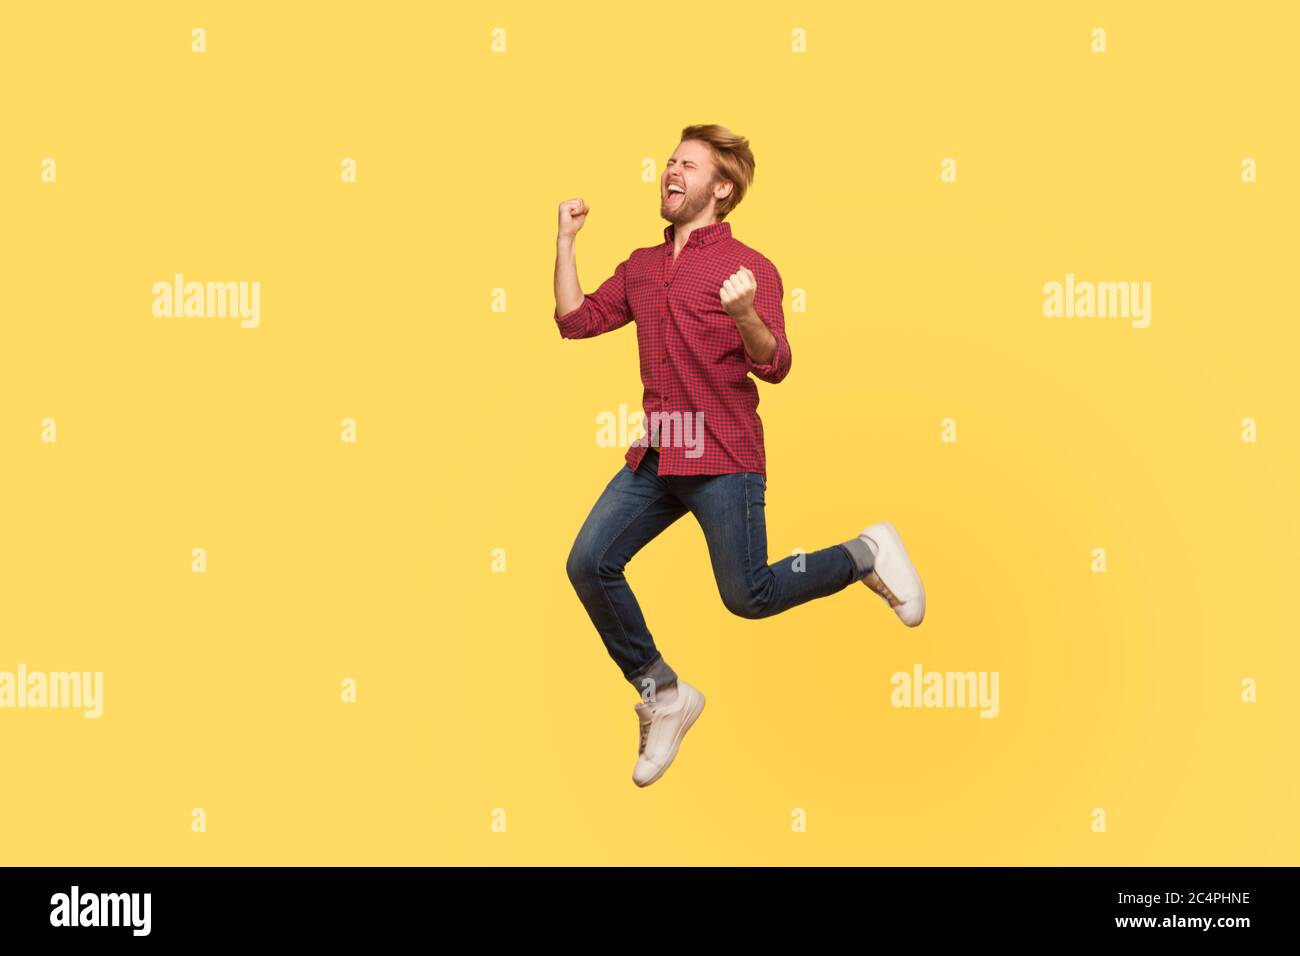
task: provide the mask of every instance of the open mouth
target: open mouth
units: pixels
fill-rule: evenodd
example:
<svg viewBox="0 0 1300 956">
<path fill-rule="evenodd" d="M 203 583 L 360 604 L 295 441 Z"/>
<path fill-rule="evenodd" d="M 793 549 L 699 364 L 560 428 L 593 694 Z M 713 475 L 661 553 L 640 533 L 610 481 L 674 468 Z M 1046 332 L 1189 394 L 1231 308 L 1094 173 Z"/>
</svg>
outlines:
<svg viewBox="0 0 1300 956">
<path fill-rule="evenodd" d="M 672 183 L 668 188 L 666 200 L 667 205 L 672 206 L 680 204 L 685 199 L 685 193 L 682 187 Z"/>
</svg>

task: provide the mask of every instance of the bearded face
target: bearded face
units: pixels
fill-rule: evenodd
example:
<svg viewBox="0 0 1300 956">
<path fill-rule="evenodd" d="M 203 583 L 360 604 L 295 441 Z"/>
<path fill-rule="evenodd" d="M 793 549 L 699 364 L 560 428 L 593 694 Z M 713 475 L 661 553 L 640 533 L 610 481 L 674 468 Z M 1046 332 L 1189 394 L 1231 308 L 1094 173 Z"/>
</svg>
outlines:
<svg viewBox="0 0 1300 956">
<path fill-rule="evenodd" d="M 705 144 L 694 141 L 683 141 L 669 159 L 661 180 L 661 217 L 674 224 L 690 222 L 707 209 L 714 198 L 714 189 L 718 182 L 711 152 Z"/>
</svg>

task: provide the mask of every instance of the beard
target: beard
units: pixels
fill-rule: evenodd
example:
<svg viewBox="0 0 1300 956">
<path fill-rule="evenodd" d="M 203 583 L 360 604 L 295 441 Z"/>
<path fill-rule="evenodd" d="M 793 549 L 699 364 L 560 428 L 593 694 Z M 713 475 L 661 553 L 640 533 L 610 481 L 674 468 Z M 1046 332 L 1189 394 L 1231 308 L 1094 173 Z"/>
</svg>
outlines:
<svg viewBox="0 0 1300 956">
<path fill-rule="evenodd" d="M 670 206 L 666 198 L 661 200 L 660 214 L 662 218 L 674 224 L 687 222 L 699 214 L 708 204 L 710 192 L 713 186 L 711 182 L 693 191 L 689 190 L 680 201 Z"/>
</svg>

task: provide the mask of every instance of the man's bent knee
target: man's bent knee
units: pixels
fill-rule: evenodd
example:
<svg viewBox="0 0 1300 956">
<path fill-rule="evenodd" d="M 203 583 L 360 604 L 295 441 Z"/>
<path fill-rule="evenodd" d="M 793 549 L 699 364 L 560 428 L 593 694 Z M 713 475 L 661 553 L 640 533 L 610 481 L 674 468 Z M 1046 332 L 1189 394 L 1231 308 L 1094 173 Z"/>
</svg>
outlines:
<svg viewBox="0 0 1300 956">
<path fill-rule="evenodd" d="M 738 589 L 726 589 L 721 591 L 724 605 L 731 614 L 748 619 L 755 619 L 767 616 L 769 611 L 769 606 L 759 595 L 751 591 Z"/>
<path fill-rule="evenodd" d="M 594 555 L 578 541 L 574 545 L 569 554 L 566 564 L 566 572 L 571 583 L 575 589 L 581 590 L 585 585 L 589 586 L 596 575 L 597 563 Z"/>
<path fill-rule="evenodd" d="M 584 587 L 590 587 L 599 580 L 609 580 L 618 578 L 623 572 L 624 566 L 622 562 L 611 555 L 609 551 L 597 552 L 589 545 L 579 540 L 570 552 L 566 567 L 567 574 L 574 587 L 580 590 Z"/>
</svg>

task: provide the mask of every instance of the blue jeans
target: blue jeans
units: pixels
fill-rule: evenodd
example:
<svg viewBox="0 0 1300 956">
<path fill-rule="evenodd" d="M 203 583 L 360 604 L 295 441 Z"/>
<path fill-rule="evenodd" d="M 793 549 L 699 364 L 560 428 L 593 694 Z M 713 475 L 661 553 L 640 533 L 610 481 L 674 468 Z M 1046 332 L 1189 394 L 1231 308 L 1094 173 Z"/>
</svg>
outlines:
<svg viewBox="0 0 1300 956">
<path fill-rule="evenodd" d="M 659 652 L 623 572 L 627 563 L 645 545 L 689 510 L 703 530 L 719 592 L 726 609 L 741 617 L 762 619 L 800 604 L 841 591 L 871 571 L 871 551 L 856 540 L 768 563 L 765 521 L 765 476 L 755 472 L 702 476 L 658 476 L 658 450 L 650 448 L 636 472 L 626 463 L 606 486 L 576 537 L 567 561 L 567 574 L 610 655 L 627 680 L 639 689 L 668 685 L 678 677 Z"/>
</svg>

